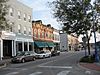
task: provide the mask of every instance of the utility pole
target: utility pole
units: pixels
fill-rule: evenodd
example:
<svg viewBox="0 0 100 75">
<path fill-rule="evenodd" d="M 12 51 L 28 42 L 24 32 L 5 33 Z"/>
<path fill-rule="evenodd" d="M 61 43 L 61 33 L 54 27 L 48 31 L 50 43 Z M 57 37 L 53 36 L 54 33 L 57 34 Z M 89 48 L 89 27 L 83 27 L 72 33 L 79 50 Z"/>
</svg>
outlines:
<svg viewBox="0 0 100 75">
<path fill-rule="evenodd" d="M 95 47 L 95 61 L 98 62 L 99 60 L 99 58 L 97 50 L 96 37 L 96 22 L 95 24 L 96 20 L 97 13 L 93 8 L 93 31 L 94 35 Z M 95 7 L 96 7 L 96 1 L 95 1 L 94 5 L 95 3 Z M 96 9 L 96 8 L 95 8 L 95 9 Z"/>
<path fill-rule="evenodd" d="M 85 52 L 85 56 L 87 56 L 86 45 L 86 43 L 87 39 L 84 35 L 82 39 Z"/>
</svg>

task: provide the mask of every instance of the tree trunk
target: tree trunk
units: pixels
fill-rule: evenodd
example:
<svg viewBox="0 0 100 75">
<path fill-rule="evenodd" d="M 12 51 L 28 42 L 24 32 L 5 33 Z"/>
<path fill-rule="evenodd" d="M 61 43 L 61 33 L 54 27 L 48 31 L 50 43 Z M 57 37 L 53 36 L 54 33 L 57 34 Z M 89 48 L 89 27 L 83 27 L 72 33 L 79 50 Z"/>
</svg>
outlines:
<svg viewBox="0 0 100 75">
<path fill-rule="evenodd" d="M 88 55 L 92 54 L 90 52 L 90 45 L 89 41 L 90 39 L 88 35 L 88 32 L 86 32 L 87 42 L 88 51 Z"/>
<path fill-rule="evenodd" d="M 87 43 L 88 51 L 88 55 L 90 55 L 90 48 L 89 39 L 89 37 L 87 41 L 89 41 Z"/>
</svg>

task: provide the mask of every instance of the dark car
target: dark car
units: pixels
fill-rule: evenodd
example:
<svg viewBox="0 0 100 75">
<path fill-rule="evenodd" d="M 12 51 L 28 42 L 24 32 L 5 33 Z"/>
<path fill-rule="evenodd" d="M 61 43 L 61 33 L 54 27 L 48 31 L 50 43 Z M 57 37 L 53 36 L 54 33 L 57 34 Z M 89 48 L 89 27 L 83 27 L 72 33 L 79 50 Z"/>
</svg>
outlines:
<svg viewBox="0 0 100 75">
<path fill-rule="evenodd" d="M 19 52 L 16 54 L 17 55 L 13 57 L 11 61 L 14 62 L 22 62 L 23 63 L 27 61 L 34 60 L 35 60 L 35 56 L 30 53 L 31 52 L 25 51 L 23 52 Z"/>
<path fill-rule="evenodd" d="M 51 55 L 54 56 L 60 55 L 60 51 L 56 50 L 55 50 L 51 52 Z"/>
</svg>

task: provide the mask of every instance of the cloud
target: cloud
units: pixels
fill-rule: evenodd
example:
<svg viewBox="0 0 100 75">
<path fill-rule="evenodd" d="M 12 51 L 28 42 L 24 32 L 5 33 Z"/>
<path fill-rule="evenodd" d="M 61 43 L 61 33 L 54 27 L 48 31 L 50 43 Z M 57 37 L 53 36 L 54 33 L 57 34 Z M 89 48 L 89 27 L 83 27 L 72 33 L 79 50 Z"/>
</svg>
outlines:
<svg viewBox="0 0 100 75">
<path fill-rule="evenodd" d="M 32 8 L 33 8 L 33 20 L 42 20 L 43 22 L 43 24 L 51 24 L 51 26 L 57 29 L 61 28 L 59 24 L 57 23 L 56 19 L 54 19 L 52 14 L 51 13 L 52 9 L 51 11 L 51 8 L 49 8 L 48 2 L 51 2 L 55 0 L 18 0 L 21 2 Z"/>
</svg>

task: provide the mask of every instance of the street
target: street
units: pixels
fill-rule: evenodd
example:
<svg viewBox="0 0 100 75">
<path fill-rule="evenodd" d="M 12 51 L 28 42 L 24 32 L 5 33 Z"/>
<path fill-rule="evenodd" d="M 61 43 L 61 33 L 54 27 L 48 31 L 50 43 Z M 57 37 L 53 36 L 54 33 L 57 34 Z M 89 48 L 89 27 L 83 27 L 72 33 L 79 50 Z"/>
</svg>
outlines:
<svg viewBox="0 0 100 75">
<path fill-rule="evenodd" d="M 80 57 L 84 56 L 84 52 L 82 51 L 78 51 L 76 52 L 62 52 L 60 56 L 55 56 L 50 58 L 42 59 L 37 59 L 36 61 L 32 61 L 23 63 L 16 63 L 12 64 L 14 63 L 8 65 L 7 67 L 3 68 L 0 69 L 0 75 L 100 75 L 100 72 L 98 71 L 90 70 L 82 67 L 78 65 L 78 61 Z"/>
</svg>

